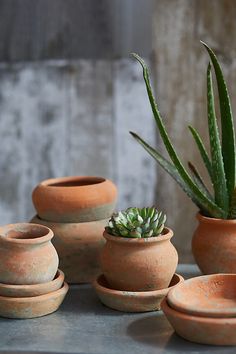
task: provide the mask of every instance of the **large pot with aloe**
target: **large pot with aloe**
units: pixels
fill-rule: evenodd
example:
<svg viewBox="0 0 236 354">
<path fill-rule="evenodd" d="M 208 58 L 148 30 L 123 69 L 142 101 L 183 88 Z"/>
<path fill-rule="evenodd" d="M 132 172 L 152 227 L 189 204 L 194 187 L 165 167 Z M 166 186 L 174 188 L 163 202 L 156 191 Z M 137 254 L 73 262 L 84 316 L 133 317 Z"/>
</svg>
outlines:
<svg viewBox="0 0 236 354">
<path fill-rule="evenodd" d="M 180 186 L 183 190 L 192 200 L 196 204 L 199 209 L 197 216 L 199 224 L 194 234 L 192 242 L 192 250 L 196 261 L 202 272 L 206 274 L 217 273 L 236 273 L 236 183 L 235 140 L 234 126 L 229 95 L 222 71 L 221 67 L 215 54 L 210 47 L 203 43 L 209 55 L 211 63 L 209 63 L 207 71 L 207 96 L 208 118 L 208 126 L 210 146 L 210 154 L 208 153 L 202 140 L 198 132 L 191 125 L 189 128 L 209 175 L 212 186 L 212 193 L 206 186 L 197 169 L 193 164 L 189 163 L 187 169 L 182 162 L 177 153 L 166 130 L 164 122 L 159 112 L 152 90 L 149 78 L 149 73 L 144 61 L 138 55 L 132 54 L 139 62 L 143 69 L 143 75 L 149 99 L 154 117 L 161 137 L 168 153 L 169 159 L 164 158 L 159 152 L 148 144 L 140 137 L 131 131 L 132 135 L 158 163 Z M 215 72 L 219 98 L 221 129 L 221 138 L 220 135 L 216 117 L 212 77 L 212 64 Z"/>
</svg>

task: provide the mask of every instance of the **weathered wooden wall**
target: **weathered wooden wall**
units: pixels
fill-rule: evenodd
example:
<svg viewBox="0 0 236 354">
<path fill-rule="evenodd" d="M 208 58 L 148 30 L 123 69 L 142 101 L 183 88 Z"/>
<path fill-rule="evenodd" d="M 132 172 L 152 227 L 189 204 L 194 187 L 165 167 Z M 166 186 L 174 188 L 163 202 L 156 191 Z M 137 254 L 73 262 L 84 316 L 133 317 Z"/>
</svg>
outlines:
<svg viewBox="0 0 236 354">
<path fill-rule="evenodd" d="M 26 220 L 32 217 L 31 190 L 40 180 L 55 176 L 79 174 L 102 175 L 113 179 L 119 187 L 119 208 L 135 205 L 141 206 L 155 203 L 168 213 L 168 224 L 175 229 L 175 242 L 182 261 L 191 261 L 190 242 L 195 225 L 194 216 L 196 209 L 174 182 L 164 173 L 129 135 L 129 129 L 138 132 L 153 145 L 161 145 L 147 100 L 140 67 L 126 55 L 134 50 L 146 58 L 152 68 L 152 79 L 158 99 L 159 105 L 174 143 L 184 161 L 191 160 L 198 164 L 200 159 L 186 126 L 190 123 L 196 127 L 206 136 L 205 75 L 208 58 L 206 53 L 199 43 L 199 39 L 203 39 L 212 46 L 220 57 L 231 92 L 235 79 L 235 68 L 236 2 L 232 0 L 101 0 L 37 0 L 0 0 L 0 139 L 1 143 L 0 174 L 0 223 L 5 223 Z M 232 92 L 233 106 L 236 110 L 235 96 Z"/>
</svg>

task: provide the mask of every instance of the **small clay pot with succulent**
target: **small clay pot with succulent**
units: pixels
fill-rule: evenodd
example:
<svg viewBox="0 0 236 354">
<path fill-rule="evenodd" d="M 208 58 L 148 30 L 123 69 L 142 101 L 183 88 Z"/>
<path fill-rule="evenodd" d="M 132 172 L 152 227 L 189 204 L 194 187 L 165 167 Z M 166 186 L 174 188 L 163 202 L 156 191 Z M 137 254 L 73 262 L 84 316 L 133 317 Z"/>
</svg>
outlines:
<svg viewBox="0 0 236 354">
<path fill-rule="evenodd" d="M 106 242 L 101 255 L 101 267 L 106 280 L 113 289 L 129 291 L 148 291 L 167 288 L 177 267 L 178 259 L 177 252 L 170 240 L 174 234 L 169 228 L 165 227 L 166 216 L 162 211 L 158 211 L 154 206 L 150 208 L 129 208 L 123 211 L 113 214 L 105 230 L 104 235 Z"/>
</svg>

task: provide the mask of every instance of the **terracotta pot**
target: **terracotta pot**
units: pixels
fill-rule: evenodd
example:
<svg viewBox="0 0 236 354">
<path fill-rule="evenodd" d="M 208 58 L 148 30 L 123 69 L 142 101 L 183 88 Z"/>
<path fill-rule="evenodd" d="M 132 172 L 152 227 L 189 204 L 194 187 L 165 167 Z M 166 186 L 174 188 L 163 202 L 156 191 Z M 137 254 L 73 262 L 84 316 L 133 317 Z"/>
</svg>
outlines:
<svg viewBox="0 0 236 354">
<path fill-rule="evenodd" d="M 65 274 L 66 281 L 70 283 L 86 283 L 91 282 L 101 273 L 99 261 L 102 248 L 105 242 L 103 235 L 104 228 L 107 224 L 108 220 L 103 220 L 84 223 L 54 223 L 42 220 L 36 216 L 32 220 L 33 223 L 44 225 L 52 229 L 54 233 L 54 237 L 52 241 L 58 253 L 60 261 L 60 268 Z"/>
<path fill-rule="evenodd" d="M 44 316 L 54 312 L 57 310 L 63 301 L 69 289 L 68 285 L 65 282 L 62 287 L 57 290 L 44 295 L 37 296 L 31 297 L 23 297 L 19 298 L 9 297 L 0 296 L 0 316 L 3 317 L 21 319 L 26 319 Z"/>
<path fill-rule="evenodd" d="M 134 291 L 143 291 L 163 289 L 168 287 L 177 267 L 178 257 L 176 250 L 170 241 L 170 240 L 174 233 L 169 229 L 165 228 L 162 235 L 155 237 L 137 239 L 133 238 L 117 237 L 103 232 L 107 242 L 103 249 L 101 256 L 101 268 L 111 288 L 119 290 Z"/>
<path fill-rule="evenodd" d="M 167 302 L 175 310 L 191 315 L 206 317 L 236 317 L 236 274 L 215 274 L 211 275 L 201 276 L 186 280 L 185 282 L 177 286 L 168 293 Z"/>
<path fill-rule="evenodd" d="M 44 283 L 53 280 L 57 271 L 59 262 L 57 253 L 51 242 L 54 233 L 47 227 L 33 224 L 23 223 L 19 223 L 17 224 L 11 224 L 0 227 L 0 282 L 8 284 L 20 284 L 20 285 Z"/>
<path fill-rule="evenodd" d="M 114 210 L 117 197 L 117 190 L 114 184 L 109 180 L 99 177 L 85 177 L 68 177 L 51 179 L 41 182 L 34 190 L 32 196 L 33 202 L 38 214 L 41 219 L 54 222 L 70 223 L 87 222 L 105 219 L 110 217 Z"/>
<path fill-rule="evenodd" d="M 205 217 L 198 213 L 197 217 L 199 224 L 194 234 L 192 241 L 192 250 L 195 260 L 203 274 L 226 273 L 236 273 L 236 220 L 229 220 L 217 219 Z"/>
<path fill-rule="evenodd" d="M 44 283 L 39 284 L 27 285 L 11 285 L 0 283 L 0 296 L 9 297 L 30 297 L 42 295 L 50 293 L 57 290 L 61 288 L 64 282 L 64 273 L 61 271 L 59 269 L 55 277 L 52 281 Z"/>
<path fill-rule="evenodd" d="M 160 310 L 160 304 L 163 299 L 167 294 L 169 290 L 176 286 L 178 284 L 184 281 L 183 277 L 175 273 L 168 288 L 159 290 L 139 292 L 135 292 L 114 290 L 110 288 L 104 276 L 105 275 L 100 275 L 94 283 L 93 285 L 97 294 L 100 299 L 102 303 L 111 308 L 119 311 L 128 312 L 144 312 Z"/>
<path fill-rule="evenodd" d="M 236 330 L 236 318 L 212 318 L 189 315 L 175 310 L 170 307 L 167 302 L 166 297 L 161 304 L 161 308 L 172 326 L 175 330 L 177 334 L 186 339 L 190 341 L 203 344 L 218 345 L 236 345 L 236 338 L 235 334 Z"/>
</svg>

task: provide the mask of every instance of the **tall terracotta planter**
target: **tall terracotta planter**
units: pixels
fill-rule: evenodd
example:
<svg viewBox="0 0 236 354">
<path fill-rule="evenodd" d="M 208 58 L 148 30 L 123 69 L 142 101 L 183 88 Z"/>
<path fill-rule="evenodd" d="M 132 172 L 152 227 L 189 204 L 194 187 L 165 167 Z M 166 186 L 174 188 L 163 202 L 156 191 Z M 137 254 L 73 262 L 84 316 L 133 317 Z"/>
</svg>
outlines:
<svg viewBox="0 0 236 354">
<path fill-rule="evenodd" d="M 65 274 L 66 281 L 72 283 L 83 283 L 92 282 L 100 272 L 99 259 L 101 250 L 104 243 L 103 234 L 104 228 L 107 224 L 109 218 L 113 212 L 115 207 L 117 196 L 117 191 L 116 187 L 111 181 L 101 177 L 77 176 L 51 179 L 41 182 L 34 190 L 32 196 L 33 202 L 37 211 L 38 215 L 33 218 L 32 222 L 48 226 L 52 229 L 55 235 L 53 242 L 60 258 L 60 268 Z"/>
<path fill-rule="evenodd" d="M 199 224 L 194 234 L 192 241 L 192 252 L 199 267 L 203 274 L 226 273 L 236 273 L 236 220 L 229 220 L 217 219 L 205 217 L 198 213 L 197 217 Z"/>
<path fill-rule="evenodd" d="M 53 280 L 58 268 L 58 255 L 50 240 L 53 238 L 53 232 L 45 226 L 25 223 L 20 223 L 16 224 L 11 224 L 0 227 L 0 282 L 8 284 L 19 284 L 21 285 L 45 283 Z"/>
<path fill-rule="evenodd" d="M 84 223 L 56 223 L 45 221 L 36 216 L 32 220 L 33 223 L 41 224 L 51 228 L 54 233 L 53 243 L 58 253 L 60 261 L 60 268 L 65 274 L 67 283 L 84 283 L 91 282 L 101 273 L 99 262 L 101 250 L 105 242 L 104 238 L 102 237 L 104 229 L 107 224 L 108 220 L 103 220 Z"/>
<path fill-rule="evenodd" d="M 173 233 L 170 229 L 165 228 L 162 235 L 156 237 L 142 238 L 130 238 L 113 236 L 104 232 L 104 236 L 106 240 L 106 244 L 103 249 L 101 256 L 101 267 L 104 275 L 111 288 L 114 289 L 128 291 L 149 291 L 159 289 L 169 288 L 168 287 L 177 267 L 178 259 L 177 251 L 170 241 Z"/>
</svg>

